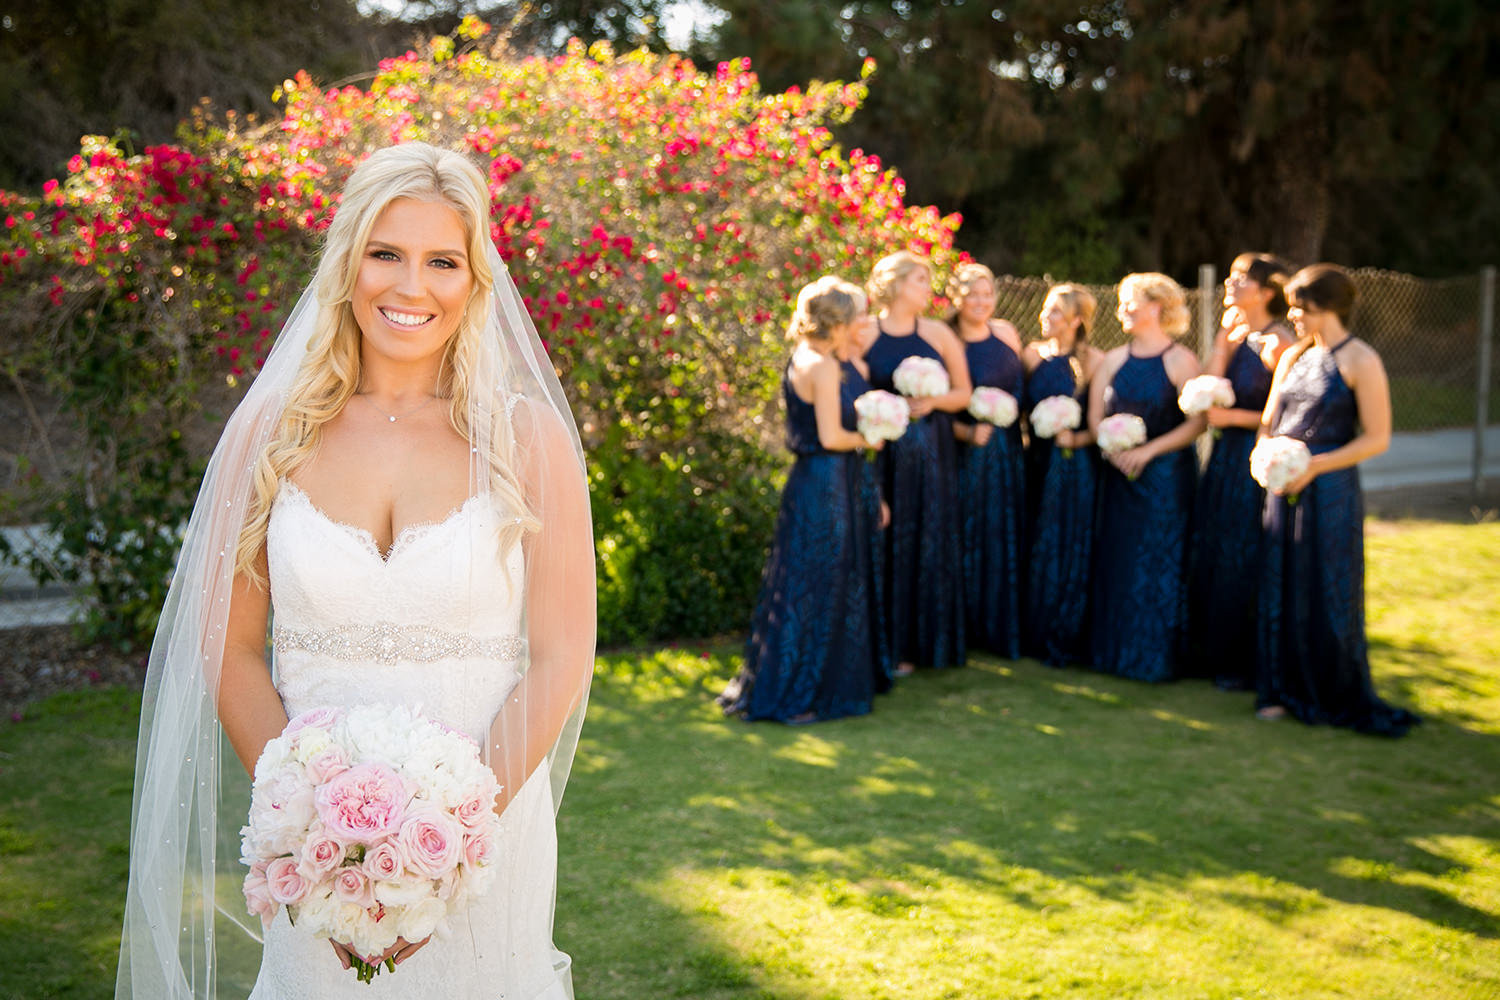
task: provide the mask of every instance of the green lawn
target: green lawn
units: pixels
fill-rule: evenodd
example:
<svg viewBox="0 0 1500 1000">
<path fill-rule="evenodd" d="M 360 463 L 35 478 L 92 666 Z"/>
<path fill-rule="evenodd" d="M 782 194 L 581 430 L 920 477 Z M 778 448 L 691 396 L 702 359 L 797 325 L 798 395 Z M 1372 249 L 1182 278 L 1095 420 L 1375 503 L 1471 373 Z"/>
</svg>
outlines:
<svg viewBox="0 0 1500 1000">
<path fill-rule="evenodd" d="M 579 1000 L 882 998 L 1468 998 L 1500 996 L 1500 526 L 1408 523 L 1369 531 L 1371 650 L 1381 692 L 1429 718 L 1404 742 L 1252 719 L 1249 700 L 1196 682 L 1156 688 L 1022 662 L 977 661 L 970 669 L 917 675 L 864 718 L 797 729 L 721 719 L 710 698 L 737 666 L 733 645 L 603 656 L 578 761 L 561 816 L 561 866 L 556 941 L 573 955 Z M 125 851 L 136 697 L 116 689 L 54 698 L 0 733 L 0 997 L 106 997 L 111 986 Z"/>
</svg>

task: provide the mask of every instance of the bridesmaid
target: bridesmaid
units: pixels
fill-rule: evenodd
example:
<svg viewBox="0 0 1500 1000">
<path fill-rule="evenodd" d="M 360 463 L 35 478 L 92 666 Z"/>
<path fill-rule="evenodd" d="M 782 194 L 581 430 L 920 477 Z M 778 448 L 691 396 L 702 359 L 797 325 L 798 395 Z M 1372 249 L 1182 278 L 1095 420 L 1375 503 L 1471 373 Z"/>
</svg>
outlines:
<svg viewBox="0 0 1500 1000">
<path fill-rule="evenodd" d="M 1193 352 L 1173 340 L 1188 330 L 1189 314 L 1182 289 L 1166 275 L 1152 273 L 1129 274 L 1119 285 L 1119 319 L 1132 341 L 1107 353 L 1090 390 L 1089 427 L 1096 434 L 1104 416 L 1130 412 L 1145 420 L 1147 442 L 1106 458 L 1101 475 L 1093 600 L 1093 667 L 1104 672 L 1157 683 L 1175 678 L 1185 635 L 1187 541 L 1197 469 L 1194 440 L 1205 428 L 1204 416 L 1185 417 L 1176 403 L 1181 386 L 1200 371 Z"/>
<path fill-rule="evenodd" d="M 964 605 L 952 414 L 967 407 L 971 389 L 963 345 L 945 323 L 922 317 L 931 300 L 933 272 L 928 261 L 904 250 L 877 261 L 867 286 L 879 316 L 867 322 L 862 338 L 873 387 L 894 392 L 893 373 L 905 358 L 916 356 L 940 360 L 948 371 L 951 391 L 936 397 L 911 399 L 912 422 L 906 433 L 887 447 L 880 458 L 883 494 L 891 507 L 891 524 L 886 540 L 886 596 L 891 647 L 899 676 L 911 673 L 917 665 L 936 667 L 962 665 L 966 660 Z"/>
<path fill-rule="evenodd" d="M 718 699 L 727 714 L 742 714 L 746 720 L 771 719 L 797 724 L 870 712 L 874 694 L 891 686 L 891 662 L 885 641 L 879 530 L 887 514 L 879 498 L 874 473 L 862 451 L 870 445 L 856 431 L 855 400 L 869 388 L 863 361 L 842 360 L 866 314 L 866 295 L 853 284 L 828 275 L 802 289 L 786 336 L 797 343 L 783 378 L 788 446 L 797 457 L 783 492 L 775 535 L 753 620 L 743 670 Z"/>
<path fill-rule="evenodd" d="M 1061 430 L 1053 440 L 1032 435 L 1028 452 L 1029 518 L 1031 543 L 1024 609 L 1025 653 L 1053 666 L 1089 662 L 1089 603 L 1098 463 L 1091 432 L 1085 424 L 1074 430 Z M 1028 413 L 1043 399 L 1058 395 L 1074 397 L 1087 412 L 1089 383 L 1105 355 L 1088 341 L 1097 305 L 1094 296 L 1083 286 L 1060 283 L 1049 290 L 1039 315 L 1043 340 L 1026 346 L 1021 358 L 1027 374 L 1023 408 Z"/>
<path fill-rule="evenodd" d="M 1347 272 L 1332 264 L 1316 264 L 1296 272 L 1287 287 L 1291 320 L 1300 339 L 1280 360 L 1265 411 L 1261 434 L 1301 439 L 1313 454 L 1308 472 L 1281 492 L 1267 497 L 1264 513 L 1266 537 L 1259 606 L 1258 716 L 1271 720 L 1290 713 L 1305 722 L 1350 727 L 1373 735 L 1400 736 L 1420 720 L 1414 713 L 1388 705 L 1375 695 L 1370 674 L 1364 616 L 1363 502 L 1357 464 L 1386 450 L 1391 436 L 1391 412 L 1387 376 L 1378 353 L 1346 329 L 1355 299 L 1355 284 Z"/>
<path fill-rule="evenodd" d="M 1021 654 L 1021 612 L 1024 576 L 1025 470 L 1020 419 L 1005 429 L 977 420 L 965 411 L 956 414 L 953 429 L 958 442 L 958 489 L 968 644 L 1015 660 Z M 996 303 L 995 275 L 981 263 L 962 264 L 949 279 L 948 296 L 955 306 L 955 321 L 973 385 L 999 387 L 1021 403 L 1024 381 L 1019 334 L 1011 323 L 992 318 Z"/>
<path fill-rule="evenodd" d="M 1249 474 L 1249 460 L 1277 361 L 1295 337 L 1286 321 L 1287 304 L 1282 290 L 1291 270 L 1274 256 L 1246 253 L 1236 258 L 1224 283 L 1224 302 L 1227 324 L 1220 330 L 1204 373 L 1230 379 L 1235 397 L 1233 408 L 1211 408 L 1206 417 L 1214 432 L 1211 454 L 1201 480 L 1195 505 L 1189 580 L 1189 671 L 1197 676 L 1213 677 L 1220 688 L 1233 691 L 1253 689 L 1255 673 L 1255 610 L 1262 541 L 1261 515 L 1265 492 Z"/>
</svg>

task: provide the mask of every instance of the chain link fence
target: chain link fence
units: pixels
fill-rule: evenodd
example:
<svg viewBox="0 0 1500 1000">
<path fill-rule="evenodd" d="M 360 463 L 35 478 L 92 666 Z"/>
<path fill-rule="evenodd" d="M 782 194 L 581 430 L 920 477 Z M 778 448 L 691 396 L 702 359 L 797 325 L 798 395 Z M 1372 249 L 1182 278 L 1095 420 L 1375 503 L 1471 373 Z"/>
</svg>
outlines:
<svg viewBox="0 0 1500 1000">
<path fill-rule="evenodd" d="M 1481 367 L 1479 343 L 1482 320 L 1482 274 L 1430 281 L 1391 271 L 1364 268 L 1353 273 L 1359 291 L 1350 329 L 1380 352 L 1390 380 L 1395 431 L 1422 431 L 1475 426 Z M 1037 338 L 1042 304 L 1053 281 L 1037 277 L 997 276 L 997 315 L 1015 324 L 1025 341 Z M 1222 289 L 1212 266 L 1201 268 L 1199 286 L 1184 288 L 1193 320 L 1181 341 L 1202 356 L 1218 327 L 1223 310 Z M 1127 340 L 1116 315 L 1118 301 L 1115 286 L 1088 285 L 1098 302 L 1092 341 L 1105 351 Z M 1500 423 L 1500 379 L 1491 371 L 1487 423 Z"/>
</svg>

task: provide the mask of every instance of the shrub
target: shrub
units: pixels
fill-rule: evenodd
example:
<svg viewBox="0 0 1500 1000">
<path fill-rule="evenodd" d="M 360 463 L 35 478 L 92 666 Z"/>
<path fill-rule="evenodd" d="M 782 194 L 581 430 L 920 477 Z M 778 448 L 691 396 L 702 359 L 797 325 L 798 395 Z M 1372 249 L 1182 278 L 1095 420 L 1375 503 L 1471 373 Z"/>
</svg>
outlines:
<svg viewBox="0 0 1500 1000">
<path fill-rule="evenodd" d="M 319 89 L 302 73 L 282 87 L 283 117 L 265 124 L 200 116 L 183 129 L 180 145 L 127 158 L 104 140 L 87 140 L 63 184 L 50 184 L 40 200 L 8 196 L 0 301 L 37 322 L 29 345 L 6 352 L 45 366 L 85 428 L 89 448 L 72 501 L 53 507 L 78 573 L 124 634 L 146 635 L 170 562 L 172 529 L 185 518 L 202 456 L 165 430 L 195 425 L 206 385 L 251 377 L 309 270 L 318 233 L 328 224 L 346 173 L 372 148 L 415 138 L 469 151 L 486 164 L 494 201 L 492 232 L 568 391 L 590 456 L 604 642 L 713 633 L 742 626 L 754 595 L 782 467 L 778 393 L 787 307 L 800 285 L 826 271 L 861 279 L 878 256 L 902 246 L 931 254 L 941 271 L 952 265 L 957 218 L 905 204 L 903 182 L 874 157 L 836 147 L 827 128 L 854 113 L 867 92 L 864 81 L 763 95 L 746 63 L 729 61 L 706 73 L 682 58 L 577 45 L 555 59 L 521 58 L 479 43 L 487 27 L 471 18 L 455 34 L 383 62 L 368 88 Z"/>
</svg>

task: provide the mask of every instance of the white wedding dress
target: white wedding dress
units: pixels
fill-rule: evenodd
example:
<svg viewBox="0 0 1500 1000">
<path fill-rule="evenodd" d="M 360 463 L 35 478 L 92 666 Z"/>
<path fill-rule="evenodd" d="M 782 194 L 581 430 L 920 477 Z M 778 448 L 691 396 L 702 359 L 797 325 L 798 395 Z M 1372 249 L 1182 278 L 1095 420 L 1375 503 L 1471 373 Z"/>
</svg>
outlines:
<svg viewBox="0 0 1500 1000">
<path fill-rule="evenodd" d="M 499 515 L 477 496 L 439 523 L 406 528 L 383 557 L 369 532 L 329 519 L 297 486 L 284 481 L 273 506 L 266 535 L 274 625 L 275 681 L 289 717 L 318 706 L 393 703 L 417 706 L 427 715 L 480 740 L 516 681 L 524 572 L 519 545 L 504 560 L 486 555 L 473 539 L 493 538 Z M 570 959 L 552 945 L 552 921 L 556 874 L 555 818 L 545 763 L 503 813 L 499 876 L 490 892 L 450 919 L 450 926 L 393 971 L 383 971 L 367 986 L 340 965 L 329 942 L 296 929 L 282 909 L 265 935 L 262 965 L 250 1000 L 426 1000 L 571 1000 Z"/>
</svg>

